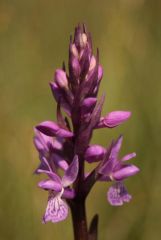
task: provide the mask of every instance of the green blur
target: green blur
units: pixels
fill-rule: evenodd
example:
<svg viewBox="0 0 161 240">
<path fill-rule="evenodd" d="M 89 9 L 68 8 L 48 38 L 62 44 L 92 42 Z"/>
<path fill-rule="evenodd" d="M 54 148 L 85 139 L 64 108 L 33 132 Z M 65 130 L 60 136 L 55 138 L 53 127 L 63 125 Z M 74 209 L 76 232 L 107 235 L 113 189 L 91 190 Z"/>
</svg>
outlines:
<svg viewBox="0 0 161 240">
<path fill-rule="evenodd" d="M 122 154 L 137 151 L 137 158 L 133 161 L 142 169 L 139 174 L 127 180 L 126 184 L 133 197 L 132 202 L 121 207 L 111 207 L 106 200 L 107 183 L 98 183 L 92 191 L 87 201 L 88 219 L 92 218 L 93 214 L 98 213 L 100 217 L 99 228 L 99 240 L 161 240 L 161 134 L 161 112 L 160 108 L 161 80 L 161 0 L 104 0 L 100 1 L 96 0 L 81 1 L 71 0 L 11 0 L 0 0 L 0 118 L 0 144 L 1 150 L 0 159 L 0 240 L 60 240 L 73 240 L 70 215 L 67 221 L 57 224 L 48 223 L 44 225 L 40 222 L 46 206 L 47 193 L 37 188 L 37 183 L 42 177 L 33 176 L 33 172 L 39 162 L 37 153 L 33 146 L 33 126 L 44 120 L 55 119 L 55 103 L 52 97 L 48 84 L 53 77 L 54 70 L 61 66 L 63 60 L 67 61 L 69 36 L 73 31 L 75 25 L 80 22 L 85 22 L 93 36 L 94 48 L 99 47 L 100 53 L 100 61 L 104 68 L 104 76 L 99 94 L 106 92 L 106 101 L 103 112 L 115 110 L 131 110 L 133 114 L 131 119 L 125 124 L 113 130 L 106 129 L 97 131 L 93 138 L 93 143 L 109 144 L 112 138 L 116 138 L 121 132 L 124 136 Z"/>
</svg>

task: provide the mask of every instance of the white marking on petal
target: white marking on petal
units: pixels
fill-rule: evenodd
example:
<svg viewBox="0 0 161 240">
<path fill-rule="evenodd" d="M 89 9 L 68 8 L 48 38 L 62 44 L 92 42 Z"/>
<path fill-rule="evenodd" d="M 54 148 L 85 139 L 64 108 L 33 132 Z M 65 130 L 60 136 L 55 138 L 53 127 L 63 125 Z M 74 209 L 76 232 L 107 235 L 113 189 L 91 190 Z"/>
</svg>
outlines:
<svg viewBox="0 0 161 240">
<path fill-rule="evenodd" d="M 53 194 L 49 196 L 48 202 L 45 214 L 43 218 L 43 223 L 50 221 L 54 223 L 65 220 L 68 215 L 68 206 L 65 201 L 61 199 L 61 195 L 63 194 L 64 190 L 63 188 L 61 192 L 55 196 Z"/>
</svg>

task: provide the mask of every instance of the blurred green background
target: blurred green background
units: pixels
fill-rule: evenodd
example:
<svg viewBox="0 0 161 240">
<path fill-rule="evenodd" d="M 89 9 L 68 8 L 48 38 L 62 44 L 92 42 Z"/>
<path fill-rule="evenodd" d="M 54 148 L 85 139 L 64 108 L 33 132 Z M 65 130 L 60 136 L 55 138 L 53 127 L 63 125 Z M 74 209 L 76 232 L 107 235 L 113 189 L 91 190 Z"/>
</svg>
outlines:
<svg viewBox="0 0 161 240">
<path fill-rule="evenodd" d="M 106 101 L 103 112 L 114 110 L 131 110 L 133 114 L 132 118 L 125 124 L 113 130 L 101 130 L 96 132 L 93 138 L 93 143 L 100 143 L 106 146 L 110 141 L 121 133 L 124 135 L 122 154 L 133 151 L 137 151 L 137 157 L 134 161 L 141 169 L 140 174 L 128 180 L 126 184 L 133 197 L 133 201 L 125 206 L 116 208 L 110 206 L 106 201 L 107 184 L 98 183 L 91 193 L 87 201 L 88 219 L 90 220 L 94 213 L 98 212 L 100 216 L 99 229 L 99 240 L 157 240 L 161 239 L 161 146 L 160 142 L 161 130 L 160 124 L 161 118 L 160 100 L 161 88 L 161 0 L 105 0 L 101 1 L 95 0 L 82 1 L 70 0 L 0 0 L 0 108 L 0 144 L 1 150 L 0 159 L 0 240 L 28 240 L 73 239 L 70 215 L 67 221 L 55 225 L 51 223 L 44 225 L 40 222 L 46 206 L 47 194 L 36 187 L 40 178 L 32 174 L 39 161 L 32 141 L 34 125 L 44 120 L 55 119 L 55 104 L 49 88 L 48 83 L 52 78 L 55 69 L 61 66 L 63 60 L 67 61 L 69 36 L 73 32 L 74 26 L 81 22 L 85 22 L 93 37 L 94 46 L 100 48 L 100 60 L 104 68 L 104 76 L 99 94 L 106 92 Z"/>
</svg>

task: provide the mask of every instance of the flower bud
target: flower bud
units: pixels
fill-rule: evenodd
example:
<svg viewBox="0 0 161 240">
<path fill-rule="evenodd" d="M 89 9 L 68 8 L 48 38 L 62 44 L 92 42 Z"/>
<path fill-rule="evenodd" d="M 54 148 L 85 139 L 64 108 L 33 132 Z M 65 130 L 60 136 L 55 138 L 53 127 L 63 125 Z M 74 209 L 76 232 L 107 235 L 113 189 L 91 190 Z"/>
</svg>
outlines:
<svg viewBox="0 0 161 240">
<path fill-rule="evenodd" d="M 55 73 L 55 80 L 59 87 L 60 86 L 62 88 L 68 88 L 68 82 L 66 74 L 63 70 L 59 69 L 57 69 Z"/>
<path fill-rule="evenodd" d="M 90 163 L 95 162 L 102 160 L 106 151 L 105 148 L 101 147 L 103 146 L 97 145 L 92 145 L 88 148 L 87 149 L 85 155 L 85 157 L 86 161 Z"/>
</svg>

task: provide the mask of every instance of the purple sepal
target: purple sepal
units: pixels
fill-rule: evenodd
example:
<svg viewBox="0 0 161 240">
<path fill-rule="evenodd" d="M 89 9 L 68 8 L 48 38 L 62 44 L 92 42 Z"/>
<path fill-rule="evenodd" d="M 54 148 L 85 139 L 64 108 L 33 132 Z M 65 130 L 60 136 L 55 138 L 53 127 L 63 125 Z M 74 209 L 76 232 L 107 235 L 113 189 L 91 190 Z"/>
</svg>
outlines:
<svg viewBox="0 0 161 240">
<path fill-rule="evenodd" d="M 127 191 L 125 187 L 122 182 L 117 182 L 112 186 L 110 187 L 107 193 L 107 198 L 110 204 L 114 206 L 120 206 L 124 204 L 125 202 L 129 202 L 130 201 L 132 197 Z"/>
<path fill-rule="evenodd" d="M 130 165 L 125 165 L 117 171 L 114 172 L 112 176 L 115 180 L 119 181 L 134 175 L 138 173 L 140 171 L 139 168 L 134 165 L 130 164 L 132 165 L 128 164 Z"/>
<path fill-rule="evenodd" d="M 82 102 L 81 107 L 81 111 L 82 115 L 85 114 L 90 113 L 94 108 L 96 104 L 97 100 L 97 98 L 92 98 L 94 97 L 90 98 L 87 98 Z"/>
<path fill-rule="evenodd" d="M 75 195 L 75 190 L 73 189 L 68 188 L 64 189 L 64 192 L 63 193 L 62 198 L 67 199 L 73 199 L 74 198 L 76 194 Z"/>
<path fill-rule="evenodd" d="M 60 182 L 55 181 L 51 180 L 43 180 L 39 182 L 38 185 L 41 189 L 42 188 L 46 190 L 53 190 L 57 192 L 60 192 L 62 189 L 62 184 L 61 186 Z"/>
<path fill-rule="evenodd" d="M 48 136 L 47 136 L 39 131 L 35 128 L 34 130 L 35 134 L 34 139 L 34 144 L 37 150 L 42 154 L 44 154 L 48 153 L 53 146 L 54 144 L 53 138 L 52 138 Z"/>
<path fill-rule="evenodd" d="M 65 159 L 61 156 L 55 153 L 51 155 L 53 156 L 52 157 L 53 161 L 57 167 L 58 167 L 64 170 L 67 170 L 68 166 L 68 164 Z"/>
<path fill-rule="evenodd" d="M 78 160 L 78 156 L 76 155 L 73 160 L 71 164 L 70 164 L 68 168 L 65 172 L 64 177 L 63 175 L 62 181 L 63 187 L 67 187 L 71 185 L 76 179 L 78 174 L 79 164 Z"/>
<path fill-rule="evenodd" d="M 100 121 L 97 126 L 96 128 L 102 128 L 104 127 L 113 128 L 123 123 L 129 119 L 131 115 L 131 112 L 125 111 L 115 111 L 108 113 L 105 117 L 101 117 Z"/>
<path fill-rule="evenodd" d="M 71 114 L 71 108 L 70 104 L 66 98 L 65 100 L 65 95 L 58 85 L 54 82 L 50 82 L 50 86 L 54 97 L 57 102 L 60 103 L 60 104 L 63 108 L 66 113 L 70 116 Z"/>
<path fill-rule="evenodd" d="M 73 137 L 73 133 L 68 130 L 58 127 L 60 126 L 54 122 L 50 121 L 46 121 L 41 123 L 37 126 L 36 125 L 36 129 L 37 129 L 41 132 L 48 136 L 55 136 L 67 138 Z"/>
<path fill-rule="evenodd" d="M 98 81 L 99 83 L 102 78 L 103 76 L 103 69 L 101 65 L 99 65 L 98 68 Z"/>
<path fill-rule="evenodd" d="M 139 172 L 139 168 L 134 165 L 130 164 L 124 164 L 124 161 L 126 161 L 135 156 L 136 154 L 134 153 L 126 155 L 120 160 L 118 155 L 122 144 L 123 138 L 121 135 L 117 140 L 117 141 L 112 143 L 110 148 L 108 149 L 103 161 L 100 165 L 98 169 L 98 173 L 105 177 L 109 177 L 112 180 L 120 181 L 124 179 L 134 175 Z"/>
<path fill-rule="evenodd" d="M 63 201 L 59 195 L 56 196 L 52 195 L 51 195 L 48 200 L 48 202 L 47 206 L 46 211 L 43 217 L 43 223 L 50 221 L 54 223 L 62 221 L 66 219 L 68 215 L 68 206 L 64 200 Z"/>
<path fill-rule="evenodd" d="M 68 88 L 68 82 L 67 77 L 65 71 L 64 71 L 61 69 L 57 69 L 55 72 L 55 81 L 58 85 L 60 88 Z"/>
<path fill-rule="evenodd" d="M 129 154 L 128 154 L 121 158 L 121 161 L 127 161 L 131 159 L 132 158 L 136 157 L 136 153 L 134 152 Z"/>
<path fill-rule="evenodd" d="M 85 160 L 89 163 L 96 162 L 102 160 L 105 154 L 106 150 L 105 148 L 99 145 L 91 145 L 91 146 L 87 148 L 85 155 Z"/>
</svg>

